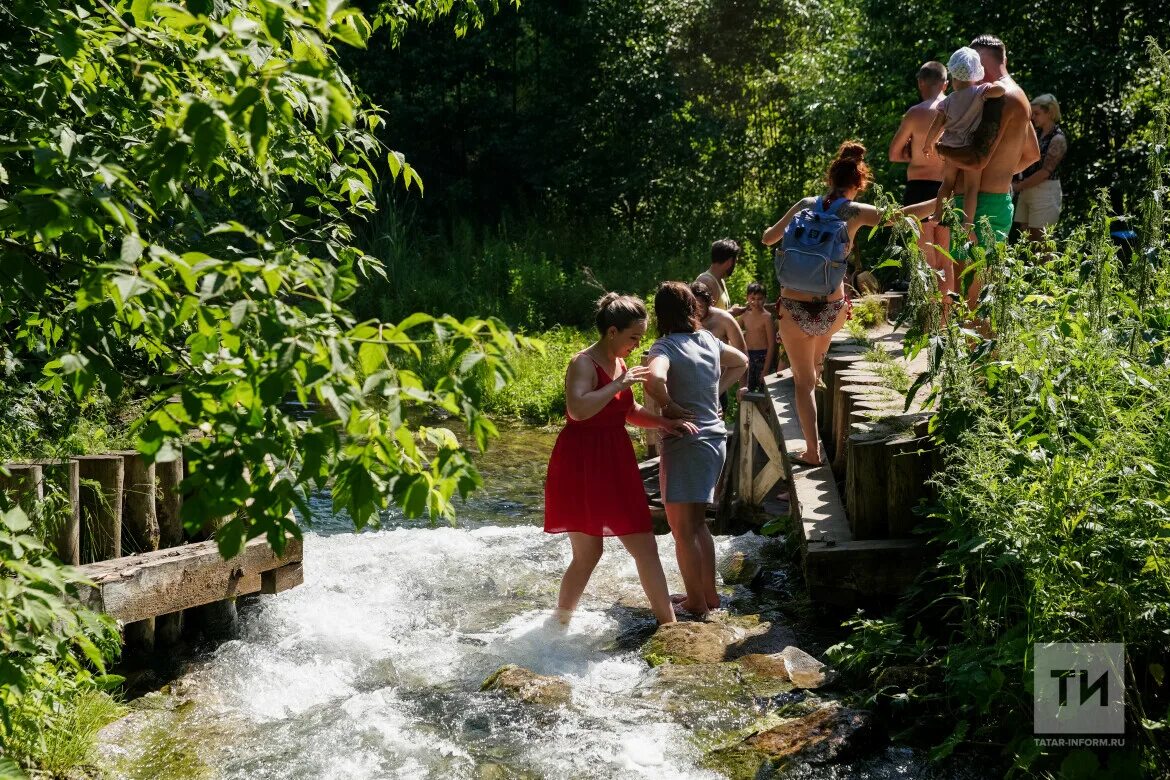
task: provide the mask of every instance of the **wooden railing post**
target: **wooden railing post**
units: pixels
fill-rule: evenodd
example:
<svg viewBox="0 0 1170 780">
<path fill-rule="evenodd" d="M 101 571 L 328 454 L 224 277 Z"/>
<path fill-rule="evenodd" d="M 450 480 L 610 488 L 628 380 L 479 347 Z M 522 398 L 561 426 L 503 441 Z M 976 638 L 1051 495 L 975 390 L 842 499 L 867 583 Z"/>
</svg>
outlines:
<svg viewBox="0 0 1170 780">
<path fill-rule="evenodd" d="M 82 484 L 79 493 L 83 524 L 81 548 L 83 562 L 101 561 L 121 557 L 121 535 L 124 477 L 125 473 L 123 457 L 116 455 L 86 455 L 73 458 L 78 462 L 80 480 L 96 484 Z"/>
<path fill-rule="evenodd" d="M 169 462 L 155 464 L 155 474 L 158 486 L 156 498 L 156 513 L 159 535 L 159 549 L 176 547 L 185 543 L 184 533 L 180 516 L 182 497 L 179 486 L 184 476 L 183 458 L 179 457 Z M 156 648 L 173 646 L 180 641 L 183 627 L 183 609 L 155 617 L 155 640 Z"/>
</svg>

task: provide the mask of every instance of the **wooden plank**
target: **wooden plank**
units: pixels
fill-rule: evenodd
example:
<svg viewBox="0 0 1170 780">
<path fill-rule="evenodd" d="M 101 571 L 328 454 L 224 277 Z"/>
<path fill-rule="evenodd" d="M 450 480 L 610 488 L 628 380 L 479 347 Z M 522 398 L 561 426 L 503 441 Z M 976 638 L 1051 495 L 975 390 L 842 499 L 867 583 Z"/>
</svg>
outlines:
<svg viewBox="0 0 1170 780">
<path fill-rule="evenodd" d="M 184 540 L 184 533 L 180 517 L 182 498 L 179 486 L 184 476 L 184 469 L 182 457 L 173 461 L 156 463 L 155 468 L 158 487 L 155 509 L 159 535 L 159 547 L 168 548 L 182 544 Z"/>
<path fill-rule="evenodd" d="M 262 591 L 262 572 L 301 562 L 303 553 L 302 542 L 292 538 L 288 540 L 284 557 L 277 558 L 263 537 L 247 543 L 239 555 L 226 561 L 221 558 L 215 541 L 208 541 L 132 556 L 99 562 L 80 567 L 80 572 L 94 584 L 82 590 L 82 601 L 92 608 L 104 612 L 125 623 L 133 622 L 238 596 Z"/>
<path fill-rule="evenodd" d="M 44 473 L 41 465 L 25 463 L 10 463 L 3 466 L 9 475 L 0 474 L 0 492 L 8 492 L 10 498 L 28 514 L 32 512 L 34 505 L 44 499 Z"/>
<path fill-rule="evenodd" d="M 85 481 L 79 493 L 84 532 L 82 536 L 82 558 L 87 562 L 115 559 L 121 557 L 121 544 L 124 472 L 123 457 L 116 455 L 87 455 L 72 458 L 78 462 L 80 480 Z"/>
<path fill-rule="evenodd" d="M 261 573 L 261 593 L 268 594 L 277 594 L 303 583 L 304 579 L 303 565 L 300 561 Z"/>
<path fill-rule="evenodd" d="M 156 505 L 157 492 L 155 463 L 147 463 L 146 457 L 135 451 L 121 453 L 124 463 L 122 530 L 123 534 L 122 547 L 131 553 L 152 551 L 159 549 L 160 535 Z"/>
<path fill-rule="evenodd" d="M 76 460 L 66 459 L 35 459 L 28 462 L 40 466 L 46 483 L 54 485 L 68 497 L 70 511 L 52 531 L 47 543 L 62 563 L 75 566 L 80 563 L 80 478 L 79 465 Z"/>
</svg>

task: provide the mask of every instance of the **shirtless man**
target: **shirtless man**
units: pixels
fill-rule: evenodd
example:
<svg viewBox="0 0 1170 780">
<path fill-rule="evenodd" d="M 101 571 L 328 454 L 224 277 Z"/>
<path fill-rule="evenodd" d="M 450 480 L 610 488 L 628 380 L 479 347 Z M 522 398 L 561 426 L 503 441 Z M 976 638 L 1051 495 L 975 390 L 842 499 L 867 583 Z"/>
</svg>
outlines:
<svg viewBox="0 0 1170 780">
<path fill-rule="evenodd" d="M 713 301 L 709 288 L 701 283 L 697 282 L 690 286 L 699 304 L 699 317 L 703 328 L 711 332 L 721 341 L 746 354 L 747 349 L 745 340 L 739 324 L 731 313 L 716 306 Z M 727 404 L 727 397 L 724 393 L 720 398 L 721 408 L 725 409 Z"/>
<path fill-rule="evenodd" d="M 725 280 L 733 273 L 742 250 L 739 244 L 732 239 L 721 239 L 714 242 L 711 247 L 711 260 L 709 268 L 698 276 L 692 285 L 701 285 L 710 293 L 710 306 L 722 310 L 730 310 L 735 317 L 744 311 L 744 306 L 732 306 Z"/>
<path fill-rule="evenodd" d="M 1030 122 L 1031 106 L 1027 96 L 1006 71 L 1006 48 L 1002 41 L 993 35 L 981 35 L 971 42 L 970 47 L 978 51 L 985 73 L 984 83 L 999 83 L 1005 90 L 1003 113 L 998 134 L 989 157 L 983 167 L 978 200 L 975 212 L 976 234 L 980 241 L 981 220 L 984 216 L 989 219 L 996 241 L 1005 241 L 1011 227 L 1013 214 L 1011 187 L 1013 176 L 1040 159 L 1038 141 Z M 968 291 L 968 305 L 974 310 L 981 288 L 981 279 L 973 278 Z M 954 204 L 960 209 L 963 205 L 959 196 Z M 965 264 L 959 261 L 959 271 L 961 275 Z"/>
<path fill-rule="evenodd" d="M 940 62 L 928 61 L 917 71 L 917 87 L 922 101 L 907 110 L 890 144 L 888 155 L 891 162 L 908 163 L 907 181 L 902 200 L 902 206 L 915 204 L 936 197 L 943 177 L 943 161 L 936 155 L 925 157 L 922 150 L 923 142 L 946 90 L 948 78 L 947 69 Z M 945 306 L 948 293 L 956 291 L 953 265 L 935 250 L 935 222 L 923 222 L 918 244 L 928 265 L 943 274 L 940 284 Z"/>
</svg>

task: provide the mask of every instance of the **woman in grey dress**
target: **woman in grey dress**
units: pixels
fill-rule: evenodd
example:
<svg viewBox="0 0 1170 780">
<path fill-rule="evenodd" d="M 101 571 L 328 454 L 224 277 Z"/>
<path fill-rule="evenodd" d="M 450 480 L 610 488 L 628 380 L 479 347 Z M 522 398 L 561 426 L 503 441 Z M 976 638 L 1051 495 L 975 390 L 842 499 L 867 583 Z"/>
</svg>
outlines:
<svg viewBox="0 0 1170 780">
<path fill-rule="evenodd" d="M 646 382 L 646 393 L 656 401 L 665 417 L 688 419 L 697 429 L 696 433 L 665 438 L 661 444 L 660 481 L 667 517 L 675 542 L 677 560 L 686 588 L 686 597 L 678 605 L 698 617 L 720 605 L 715 585 L 715 557 L 713 540 L 705 521 L 706 504 L 711 503 L 726 454 L 726 429 L 720 413 L 718 395 L 744 375 L 748 357 L 702 328 L 697 316 L 698 304 L 688 285 L 680 282 L 664 282 L 655 296 L 655 315 L 660 336 L 647 353 L 650 375 Z"/>
</svg>

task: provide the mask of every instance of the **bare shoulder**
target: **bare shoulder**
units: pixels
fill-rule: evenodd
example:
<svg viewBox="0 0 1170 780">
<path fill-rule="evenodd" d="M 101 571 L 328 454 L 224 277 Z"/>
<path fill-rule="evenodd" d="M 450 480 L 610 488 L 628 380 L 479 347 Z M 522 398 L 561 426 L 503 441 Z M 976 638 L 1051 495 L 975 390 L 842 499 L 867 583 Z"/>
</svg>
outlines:
<svg viewBox="0 0 1170 780">
<path fill-rule="evenodd" d="M 594 363 L 592 359 L 583 351 L 573 356 L 568 365 L 568 372 L 572 375 L 581 376 L 593 369 Z"/>
<path fill-rule="evenodd" d="M 876 212 L 875 207 L 853 201 L 851 201 L 840 209 L 839 216 L 847 221 L 860 216 L 866 213 L 866 209 Z"/>
<path fill-rule="evenodd" d="M 715 321 L 720 325 L 724 327 L 738 327 L 735 319 L 730 313 L 725 310 L 712 307 L 710 310 L 710 314 L 714 316 Z"/>
</svg>

